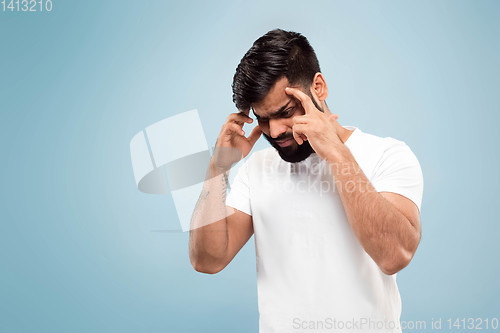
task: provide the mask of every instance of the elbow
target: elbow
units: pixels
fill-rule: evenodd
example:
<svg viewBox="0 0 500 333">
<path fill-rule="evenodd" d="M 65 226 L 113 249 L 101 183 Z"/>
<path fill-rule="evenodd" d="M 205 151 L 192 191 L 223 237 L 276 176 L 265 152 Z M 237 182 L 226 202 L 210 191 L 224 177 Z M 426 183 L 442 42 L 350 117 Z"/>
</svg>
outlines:
<svg viewBox="0 0 500 333">
<path fill-rule="evenodd" d="M 190 258 L 191 264 L 195 271 L 206 274 L 215 274 L 221 271 L 227 266 L 218 261 L 211 259 L 213 260 L 204 260 L 201 258 L 196 258 L 192 256 L 190 256 Z"/>
<path fill-rule="evenodd" d="M 384 274 L 389 275 L 393 275 L 405 268 L 411 261 L 417 249 L 420 242 L 421 236 L 420 230 L 415 233 L 411 241 L 404 245 L 400 244 L 398 249 L 393 252 L 391 256 L 380 262 L 379 267 Z"/>
<path fill-rule="evenodd" d="M 388 264 L 384 264 L 379 266 L 382 272 L 387 275 L 394 275 L 408 265 L 407 264 L 401 263 L 390 263 Z"/>
<path fill-rule="evenodd" d="M 409 264 L 413 257 L 413 253 L 403 250 L 401 250 L 399 254 L 391 257 L 386 260 L 382 261 L 379 265 L 379 267 L 384 274 L 389 275 L 393 275 L 399 272 Z"/>
<path fill-rule="evenodd" d="M 220 265 L 216 266 L 217 265 L 207 265 L 196 263 L 192 264 L 194 270 L 200 273 L 209 274 L 215 274 L 223 270 L 224 267 Z"/>
<path fill-rule="evenodd" d="M 189 256 L 191 264 L 195 271 L 202 273 L 209 274 L 215 274 L 223 270 L 228 264 L 230 260 L 228 260 L 227 249 L 222 249 L 218 247 L 209 247 L 198 245 L 194 243 L 190 243 L 189 250 Z"/>
</svg>

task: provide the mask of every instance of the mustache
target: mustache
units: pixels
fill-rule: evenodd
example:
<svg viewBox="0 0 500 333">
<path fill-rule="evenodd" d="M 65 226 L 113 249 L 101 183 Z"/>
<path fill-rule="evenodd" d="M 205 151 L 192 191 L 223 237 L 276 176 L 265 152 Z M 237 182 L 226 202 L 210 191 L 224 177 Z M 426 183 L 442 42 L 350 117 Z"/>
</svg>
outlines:
<svg viewBox="0 0 500 333">
<path fill-rule="evenodd" d="M 291 139 L 293 138 L 293 134 L 283 134 L 281 135 L 274 139 L 272 138 L 270 138 L 274 141 L 282 141 L 286 140 Z"/>
</svg>

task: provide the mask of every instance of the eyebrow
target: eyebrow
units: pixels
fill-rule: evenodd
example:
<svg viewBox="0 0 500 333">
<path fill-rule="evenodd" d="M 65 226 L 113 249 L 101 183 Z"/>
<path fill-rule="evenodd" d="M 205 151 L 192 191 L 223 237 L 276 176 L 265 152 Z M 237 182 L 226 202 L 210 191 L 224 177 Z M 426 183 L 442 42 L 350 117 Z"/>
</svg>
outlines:
<svg viewBox="0 0 500 333">
<path fill-rule="evenodd" d="M 279 115 L 281 113 L 285 110 L 292 101 L 292 99 L 290 99 L 287 103 L 278 110 L 277 111 L 270 114 L 269 117 L 261 117 L 256 114 L 253 108 L 252 107 L 252 111 L 255 117 L 261 119 L 265 119 L 272 118 Z"/>
</svg>

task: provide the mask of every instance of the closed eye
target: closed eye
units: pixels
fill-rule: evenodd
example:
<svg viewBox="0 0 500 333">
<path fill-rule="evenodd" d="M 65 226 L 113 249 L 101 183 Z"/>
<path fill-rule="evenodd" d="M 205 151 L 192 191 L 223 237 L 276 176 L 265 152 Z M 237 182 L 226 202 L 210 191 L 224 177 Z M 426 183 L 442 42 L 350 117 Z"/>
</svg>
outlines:
<svg viewBox="0 0 500 333">
<path fill-rule="evenodd" d="M 257 121 L 261 123 L 264 123 L 269 121 L 269 118 L 263 118 L 256 116 Z"/>
<path fill-rule="evenodd" d="M 295 112 L 295 107 L 292 107 L 284 111 L 281 115 L 282 117 L 287 118 L 291 117 Z"/>
<path fill-rule="evenodd" d="M 293 106 L 283 111 L 277 115 L 270 117 L 274 119 L 285 118 L 289 118 L 295 114 L 295 106 Z M 264 123 L 268 122 L 270 118 L 258 117 L 254 112 L 254 114 L 256 118 L 260 123 Z"/>
</svg>

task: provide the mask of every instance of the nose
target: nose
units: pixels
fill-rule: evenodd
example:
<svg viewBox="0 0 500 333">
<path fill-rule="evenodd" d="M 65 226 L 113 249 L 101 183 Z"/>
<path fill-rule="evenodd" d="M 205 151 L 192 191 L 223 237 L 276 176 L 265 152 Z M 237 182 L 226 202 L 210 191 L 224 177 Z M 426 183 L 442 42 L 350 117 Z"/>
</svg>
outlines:
<svg viewBox="0 0 500 333">
<path fill-rule="evenodd" d="M 278 136 L 287 131 L 287 127 L 281 119 L 270 119 L 269 122 L 269 128 L 270 134 L 273 139 L 276 139 Z"/>
</svg>

